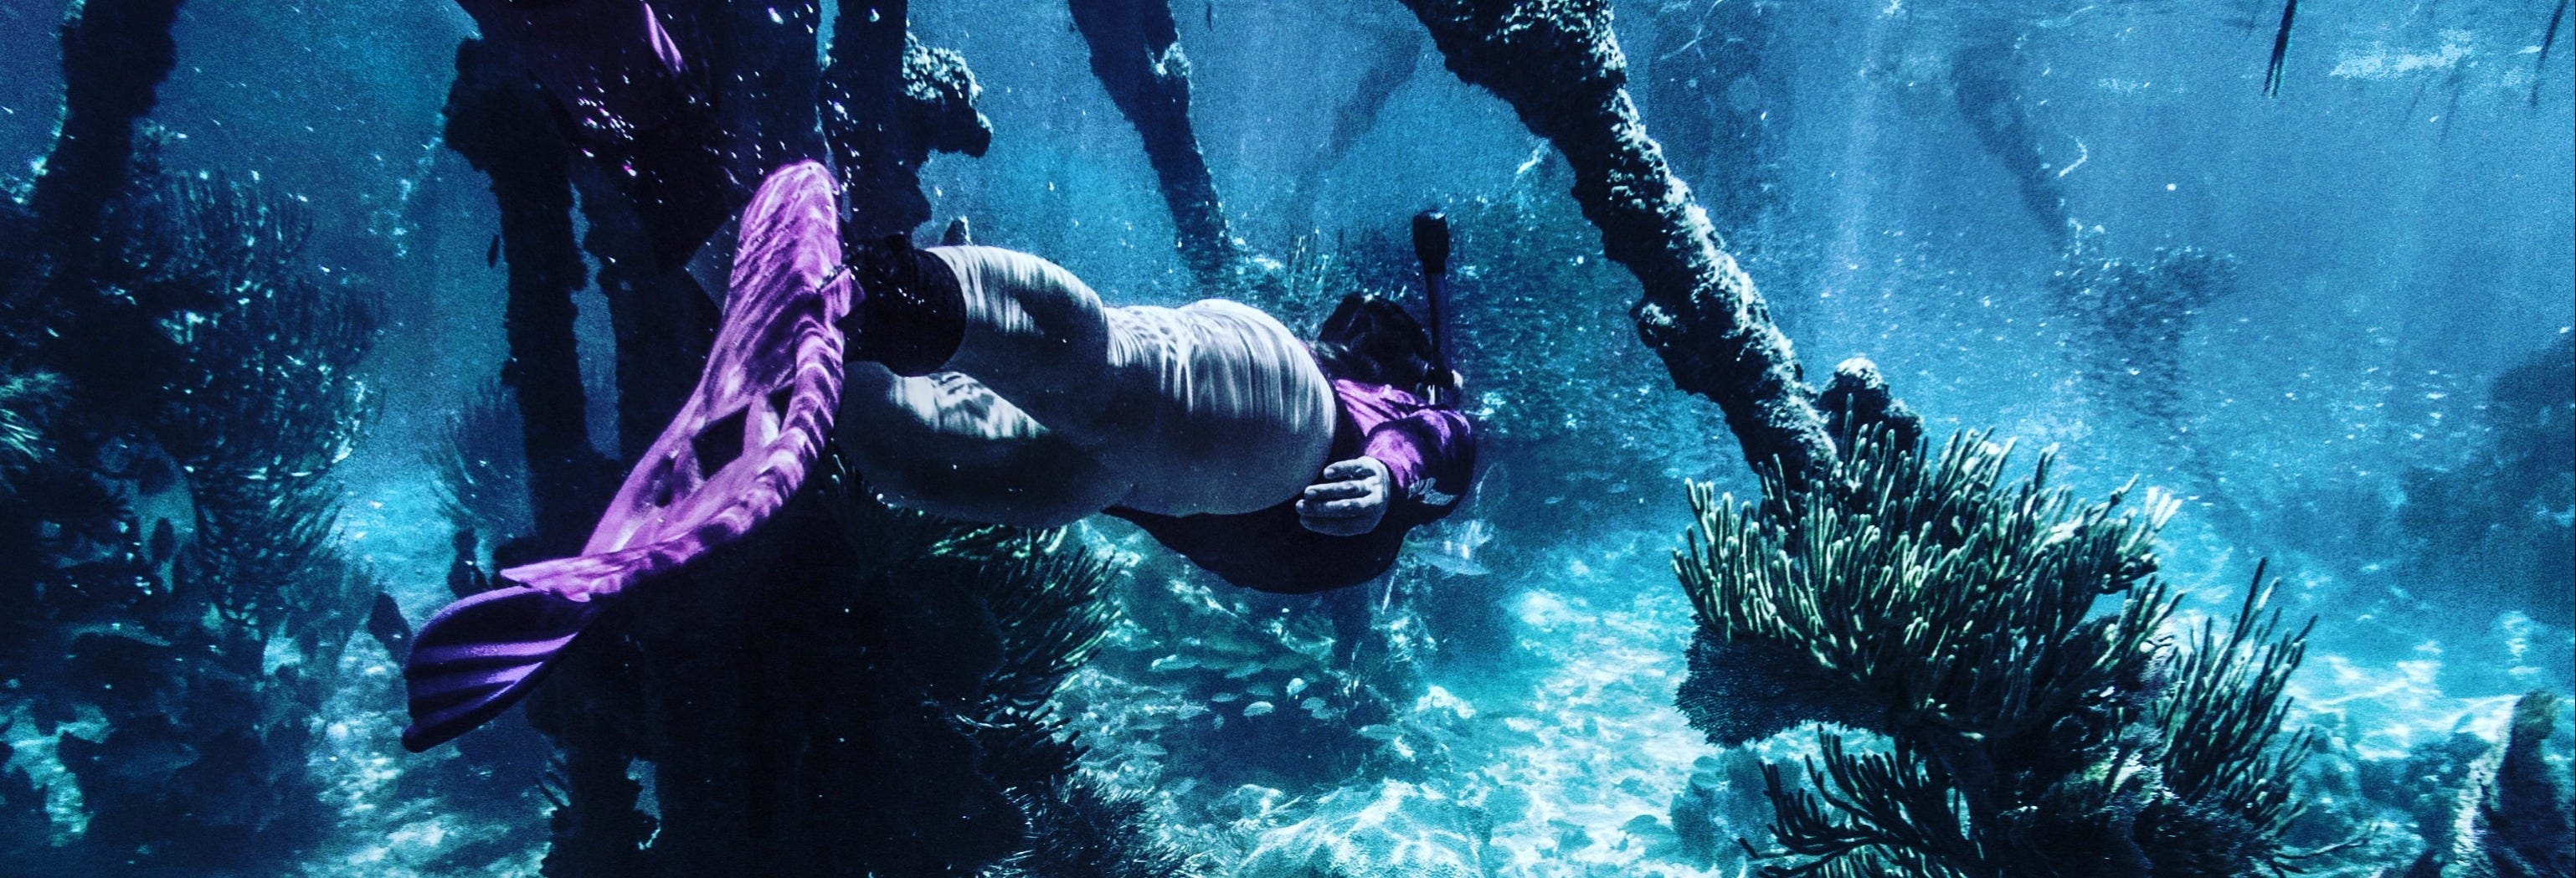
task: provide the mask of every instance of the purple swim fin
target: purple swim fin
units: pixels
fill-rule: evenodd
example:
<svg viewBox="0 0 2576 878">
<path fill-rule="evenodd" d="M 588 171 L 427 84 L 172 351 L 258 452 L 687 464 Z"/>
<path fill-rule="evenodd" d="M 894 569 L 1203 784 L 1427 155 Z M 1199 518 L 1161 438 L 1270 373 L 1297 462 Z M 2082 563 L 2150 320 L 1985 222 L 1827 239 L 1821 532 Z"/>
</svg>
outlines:
<svg viewBox="0 0 2576 878">
<path fill-rule="evenodd" d="M 580 555 L 500 571 L 512 586 L 457 601 L 422 627 L 405 670 L 413 725 L 403 733 L 406 747 L 418 751 L 454 737 L 502 712 L 532 685 L 598 610 L 594 602 L 646 577 L 680 566 L 744 534 L 778 510 L 801 485 L 828 436 L 843 382 L 843 338 L 837 324 L 851 309 L 852 288 L 842 264 L 833 179 L 820 163 L 806 161 L 780 168 L 768 177 L 745 209 L 724 317 L 699 385 L 618 490 Z"/>
<path fill-rule="evenodd" d="M 405 667 L 412 724 L 401 733 L 404 747 L 418 753 L 454 738 L 502 713 L 540 680 L 558 654 L 603 607 L 599 602 L 574 601 L 548 592 L 514 586 L 475 595 L 448 605 L 421 628 Z"/>
</svg>

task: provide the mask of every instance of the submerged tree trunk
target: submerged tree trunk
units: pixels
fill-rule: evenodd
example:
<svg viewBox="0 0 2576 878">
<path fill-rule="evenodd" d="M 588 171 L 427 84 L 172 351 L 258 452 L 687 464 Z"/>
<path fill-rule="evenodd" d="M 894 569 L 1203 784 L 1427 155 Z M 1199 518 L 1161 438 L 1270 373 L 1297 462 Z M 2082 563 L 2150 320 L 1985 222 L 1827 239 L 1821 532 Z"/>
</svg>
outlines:
<svg viewBox="0 0 2576 878">
<path fill-rule="evenodd" d="M 1366 40 L 1367 63 L 1349 99 L 1336 109 L 1332 127 L 1322 146 L 1301 167 L 1295 188 L 1296 210 L 1293 219 L 1310 223 L 1319 200 L 1321 179 L 1345 159 L 1363 136 L 1373 129 L 1384 108 L 1398 90 L 1416 75 L 1422 48 L 1418 34 L 1393 19 L 1380 26 L 1373 22 L 1371 38 Z"/>
<path fill-rule="evenodd" d="M 831 64 L 822 73 L 822 126 L 851 215 L 842 235 L 851 249 L 884 235 L 910 230 L 931 218 L 930 205 L 920 188 L 918 170 L 934 150 L 981 157 L 991 143 L 991 127 L 972 104 L 980 89 L 961 57 L 949 50 L 923 47 L 908 34 L 906 1 L 893 0 L 871 4 L 842 3 L 834 23 Z"/>
<path fill-rule="evenodd" d="M 75 4 L 61 31 L 64 111 L 53 147 L 34 182 L 28 201 L 47 240 L 54 245 L 55 279 L 88 278 L 106 206 L 124 193 L 134 152 L 133 139 L 136 123 L 157 104 L 157 90 L 175 64 L 175 44 L 170 32 L 181 0 L 91 0 Z"/>
<path fill-rule="evenodd" d="M 2069 137 L 2064 143 L 2078 147 L 2078 158 L 2063 163 L 2044 141 L 2019 87 L 2022 53 L 2016 46 L 2017 39 L 2004 21 L 1980 21 L 1959 47 L 1950 52 L 1953 97 L 1958 110 L 1982 146 L 2004 166 L 2013 179 L 2024 208 L 2057 252 L 2065 253 L 2076 245 L 2075 219 L 2070 215 L 2062 177 L 2082 161 L 2080 145 Z"/>
<path fill-rule="evenodd" d="M 1174 220 L 1177 247 L 1184 263 L 1203 286 L 1219 290 L 1231 284 L 1241 255 L 1229 234 L 1221 203 L 1190 121 L 1189 64 L 1177 43 L 1177 29 L 1167 0 L 1070 0 L 1073 22 L 1090 48 L 1092 70 L 1119 109 L 1137 130 Z"/>
<path fill-rule="evenodd" d="M 1833 460 L 1834 447 L 1786 338 L 1774 325 L 1750 278 L 1720 246 L 1713 227 L 1647 135 L 1625 86 L 1625 61 L 1610 28 L 1607 0 L 1544 3 L 1501 0 L 1403 0 L 1427 26 L 1451 69 L 1465 81 L 1492 91 L 1513 106 L 1527 126 L 1554 144 L 1576 173 L 1574 195 L 1586 216 L 1602 231 L 1605 255 L 1629 269 L 1643 285 L 1643 298 L 1632 310 L 1641 338 L 1663 358 L 1677 386 L 1718 402 L 1748 461 L 1761 469 L 1776 463 L 1795 478 Z"/>
<path fill-rule="evenodd" d="M 483 41 L 468 41 L 459 47 L 456 78 L 446 109 L 446 144 L 489 177 L 502 222 L 500 255 L 507 263 L 509 294 L 504 318 L 508 349 L 501 382 L 513 392 L 522 416 L 538 549 L 551 555 L 578 549 L 597 510 L 596 486 L 605 464 L 590 445 L 586 421 L 586 393 L 580 377 L 572 293 L 584 284 L 586 271 L 572 232 L 568 150 L 552 110 L 530 80 L 498 49 Z"/>
</svg>

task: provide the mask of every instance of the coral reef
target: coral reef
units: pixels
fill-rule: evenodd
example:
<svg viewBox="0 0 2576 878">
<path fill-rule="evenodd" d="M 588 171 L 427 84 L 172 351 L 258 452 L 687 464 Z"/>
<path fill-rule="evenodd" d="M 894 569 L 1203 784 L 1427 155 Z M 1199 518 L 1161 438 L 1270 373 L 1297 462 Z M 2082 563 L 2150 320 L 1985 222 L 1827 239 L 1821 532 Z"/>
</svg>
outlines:
<svg viewBox="0 0 2576 878">
<path fill-rule="evenodd" d="M 354 288 L 325 282 L 299 256 L 309 224 L 297 209 L 222 177 L 164 174 L 147 143 L 121 196 L 105 205 L 89 272 L 58 261 L 45 286 L 106 303 L 58 315 L 84 321 L 82 335 L 55 328 L 9 361 L 13 466 L 0 488 L 0 529 L 23 554 L 0 579 L 11 630 L 0 674 L 18 681 L 0 704 L 31 721 L 77 787 L 84 822 L 71 845 L 46 847 L 45 796 L 24 782 L 9 794 L 11 839 L 34 874 L 131 863 L 181 869 L 231 868 L 291 855 L 314 843 L 331 822 L 309 770 L 318 716 L 337 684 L 339 659 L 379 591 L 329 545 L 340 495 L 328 472 L 350 452 L 374 404 L 353 370 L 375 338 L 378 304 Z M 11 238 L 0 247 L 41 248 L 44 241 Z"/>
<path fill-rule="evenodd" d="M 2427 821 L 2428 850 L 2403 873 L 2404 878 L 2559 878 L 2576 874 L 2576 809 L 2571 809 L 2563 762 L 2555 767 L 2544 750 L 2563 702 L 2548 691 L 2533 691 L 2515 703 L 2506 741 L 2455 786 L 2455 807 L 2440 821 Z"/>
<path fill-rule="evenodd" d="M 331 822 L 309 770 L 318 716 L 337 683 L 339 658 L 379 591 L 329 546 L 340 492 L 328 473 L 352 448 L 373 401 L 353 370 L 374 339 L 379 304 L 351 286 L 327 282 L 301 255 L 311 224 L 295 205 L 223 176 L 164 172 L 157 138 L 141 122 L 171 66 L 173 3 L 78 3 L 63 29 L 64 125 L 25 200 L 0 202 L 0 302 L 6 305 L 7 350 L 0 358 L 0 542 L 12 560 L 0 573 L 0 676 L 12 681 L 0 700 L 16 741 L 47 743 L 66 776 L 44 782 L 15 769 L 0 780 L 0 848 L 24 874 L 93 874 L 104 868 L 217 869 L 287 858 L 311 845 Z M 53 784 L 71 784 L 76 814 L 55 812 Z"/>
<path fill-rule="evenodd" d="M 1681 857 L 1702 869 L 1714 869 L 1720 874 L 1740 874 L 1747 863 L 1747 855 L 1737 840 L 1753 837 L 1762 832 L 1776 818 L 1761 793 L 1768 785 L 1762 763 L 1751 751 L 1739 748 L 1696 760 L 1683 791 L 1675 796 L 1669 815 L 1671 827 L 1679 840 Z"/>
<path fill-rule="evenodd" d="M 2303 733 L 2282 739 L 2283 688 L 2304 653 L 2305 631 L 2283 633 L 2260 571 L 2224 634 L 2211 622 L 2177 644 L 2158 637 L 2177 600 L 2158 578 L 2154 537 L 2176 505 L 2160 496 L 2126 509 L 2125 490 L 2089 503 L 2049 484 L 2046 454 L 2028 481 L 2002 483 L 2010 448 L 1971 432 L 1951 439 L 1940 452 L 1888 442 L 1876 430 L 1863 434 L 1829 481 L 1799 492 L 1772 474 L 1763 506 L 1741 506 L 1697 485 L 1691 499 L 1700 521 L 1674 562 L 1708 641 L 1795 668 L 1814 696 L 1833 699 L 1825 716 L 1747 717 L 1729 680 L 1695 672 L 1681 706 L 1717 744 L 1819 717 L 1886 736 L 1888 753 L 1855 752 L 1841 735 L 1821 734 L 1822 756 L 1806 770 L 1818 793 L 1790 791 L 1773 766 L 1769 794 L 1779 813 L 1769 874 L 1863 875 L 1890 869 L 1921 875 L 2236 875 L 2288 868 L 2304 856 L 2280 841 L 2295 812 L 2290 784 L 2311 746 Z M 2096 613 L 2097 598 L 2119 597 L 2115 612 Z M 1774 711 L 1812 710 L 1812 706 L 1772 702 Z"/>
<path fill-rule="evenodd" d="M 1084 748 L 1065 733 L 1049 704 L 1057 686 L 1094 651 L 1112 618 L 1100 595 L 1113 570 L 1062 535 L 950 524 L 882 507 L 840 470 L 824 490 L 804 493 L 785 513 L 795 526 L 763 529 L 740 546 L 626 600 L 596 623 L 602 633 L 576 643 L 561 673 L 582 682 L 529 705 L 537 726 L 570 743 L 560 775 L 568 808 L 561 808 L 548 874 L 702 874 L 724 872 L 747 856 L 790 874 L 965 874 L 992 867 L 1074 869 L 1067 874 L 1188 874 L 1188 863 L 1155 843 L 1136 803 L 1074 771 Z M 564 734 L 597 715 L 627 718 Z"/>
</svg>

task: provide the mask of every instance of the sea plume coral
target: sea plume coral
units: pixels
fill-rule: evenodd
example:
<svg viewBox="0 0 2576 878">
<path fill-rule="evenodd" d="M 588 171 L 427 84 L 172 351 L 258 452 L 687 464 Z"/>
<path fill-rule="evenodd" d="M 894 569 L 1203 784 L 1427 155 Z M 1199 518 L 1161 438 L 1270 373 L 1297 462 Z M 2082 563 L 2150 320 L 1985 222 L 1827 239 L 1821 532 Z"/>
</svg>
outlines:
<svg viewBox="0 0 2576 878">
<path fill-rule="evenodd" d="M 1864 752 L 1829 732 L 1807 773 L 1817 792 L 1790 791 L 1776 765 L 1769 770 L 1778 846 L 1766 875 L 1872 874 L 2193 876 L 2279 873 L 2300 857 L 2279 840 L 2295 814 L 2289 784 L 2309 746 L 2301 735 L 2281 740 L 2285 682 L 2304 652 L 2305 630 L 2284 634 L 2259 570 L 2231 626 L 2206 625 L 2178 642 L 2161 634 L 2178 600 L 2158 577 L 2154 537 L 2176 506 L 2159 495 L 2131 505 L 2126 488 L 2093 502 L 2048 483 L 2048 455 L 2026 481 L 2005 482 L 2010 447 L 1973 432 L 1952 438 L 1939 453 L 1865 432 L 1825 482 L 1794 492 L 1772 477 L 1763 505 L 1742 505 L 1695 485 L 1691 499 L 1700 524 L 1674 562 L 1703 630 L 1682 708 L 1721 745 L 1807 719 L 1828 719 L 1888 736 L 1891 748 Z M 1801 696 L 1754 724 L 1739 699 L 1765 697 L 1723 676 L 1751 657 L 1801 681 Z M 2117 611 L 2096 612 L 2097 598 L 2119 597 Z"/>
</svg>

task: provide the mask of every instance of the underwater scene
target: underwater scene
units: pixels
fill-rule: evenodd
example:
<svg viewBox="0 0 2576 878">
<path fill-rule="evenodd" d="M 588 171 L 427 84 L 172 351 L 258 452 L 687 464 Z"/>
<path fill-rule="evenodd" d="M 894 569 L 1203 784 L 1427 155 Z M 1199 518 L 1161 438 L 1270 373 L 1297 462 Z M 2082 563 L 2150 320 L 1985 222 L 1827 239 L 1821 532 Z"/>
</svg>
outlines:
<svg viewBox="0 0 2576 878">
<path fill-rule="evenodd" d="M 1191 876 L 1253 878 L 2276 876 L 2483 878 L 2576 874 L 2576 29 L 2567 0 L 1064 0 L 0 0 L 0 876 Z"/>
</svg>

